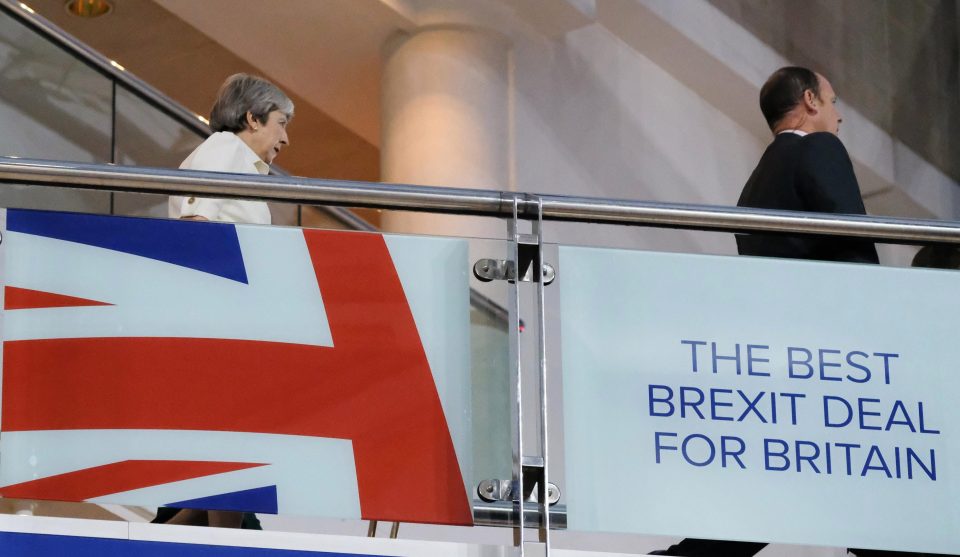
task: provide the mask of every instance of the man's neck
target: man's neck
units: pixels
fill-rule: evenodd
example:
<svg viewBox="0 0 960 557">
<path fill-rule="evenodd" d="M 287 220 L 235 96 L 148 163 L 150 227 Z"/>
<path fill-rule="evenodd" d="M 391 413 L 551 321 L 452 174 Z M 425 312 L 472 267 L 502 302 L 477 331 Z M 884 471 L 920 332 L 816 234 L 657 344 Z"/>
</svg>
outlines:
<svg viewBox="0 0 960 557">
<path fill-rule="evenodd" d="M 784 132 L 790 132 L 794 133 L 801 132 L 800 135 L 805 135 L 816 131 L 810 122 L 804 122 L 796 120 L 782 123 L 773 129 L 774 136 Z"/>
</svg>

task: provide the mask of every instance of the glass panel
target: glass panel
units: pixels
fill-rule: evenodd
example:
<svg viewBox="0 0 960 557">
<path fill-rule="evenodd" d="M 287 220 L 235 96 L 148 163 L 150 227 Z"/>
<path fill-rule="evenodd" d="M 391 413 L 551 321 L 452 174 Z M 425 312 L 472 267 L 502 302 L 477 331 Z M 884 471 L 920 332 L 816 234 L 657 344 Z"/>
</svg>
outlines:
<svg viewBox="0 0 960 557">
<path fill-rule="evenodd" d="M 476 379 L 487 381 L 480 389 L 495 389 L 502 369 L 497 355 L 500 323 L 492 316 L 470 313 L 468 240 L 32 211 L 8 210 L 2 249 L 7 311 L 4 318 L 3 402 L 0 441 L 0 494 L 9 498 L 85 500 L 143 506 L 170 506 L 408 522 L 471 524 L 476 461 L 483 473 L 509 470 L 509 443 L 502 452 L 493 443 L 509 434 L 477 429 L 499 427 L 497 392 L 474 397 Z M 471 363 L 471 342 L 482 338 L 481 367 Z M 480 323 L 481 335 L 472 335 L 471 322 Z M 506 454 L 507 463 L 492 462 L 495 454 Z"/>
<path fill-rule="evenodd" d="M 105 214 L 110 212 L 110 199 L 108 193 L 83 190 L 27 185 L 3 184 L 0 188 L 0 207 L 11 208 L 40 209 L 58 211 L 71 211 L 97 213 Z"/>
<path fill-rule="evenodd" d="M 561 246 L 559 275 L 563 366 L 564 493 L 570 530 L 635 533 L 956 554 L 959 550 L 956 474 L 960 474 L 960 444 L 950 424 L 960 423 L 960 411 L 952 398 L 960 386 L 950 350 L 960 324 L 960 275 L 955 271 L 885 268 L 877 266 L 744 257 L 724 257 Z"/>
<path fill-rule="evenodd" d="M 118 85 L 116 103 L 116 161 L 119 165 L 176 168 L 204 139 L 201 135 L 179 123 L 169 116 L 138 97 L 123 86 Z M 167 196 L 146 194 L 118 193 L 114 197 L 114 212 L 121 215 L 167 217 Z"/>
<path fill-rule="evenodd" d="M 302 205 L 300 209 L 298 217 L 302 226 L 314 228 L 337 229 L 348 229 L 347 225 L 335 218 L 318 206 Z M 274 206 L 277 204 L 271 204 L 271 213 L 274 214 Z"/>
<path fill-rule="evenodd" d="M 138 97 L 122 85 L 118 85 L 116 104 L 116 162 L 121 165 L 177 168 L 180 164 L 204 139 L 201 135 L 179 123 L 169 116 Z"/>
<path fill-rule="evenodd" d="M 276 203 L 272 202 L 268 204 L 271 215 L 271 223 L 275 225 L 286 226 L 297 226 L 301 224 L 298 220 L 300 217 L 299 206 L 295 204 L 285 203 Z"/>
<path fill-rule="evenodd" d="M 471 276 L 473 302 L 470 308 L 470 321 L 473 428 L 473 477 L 469 485 L 474 488 L 471 492 L 476 499 L 476 486 L 482 481 L 490 479 L 510 480 L 512 476 L 512 460 L 510 382 L 509 348 L 506 283 L 500 282 L 483 283 Z M 480 258 L 506 258 L 507 246 L 505 241 L 470 239 L 469 269 Z"/>
<path fill-rule="evenodd" d="M 112 85 L 109 80 L 5 14 L 0 14 L 0 117 L 4 130 L 0 137 L 0 155 L 84 162 L 110 162 Z"/>
<path fill-rule="evenodd" d="M 5 132 L 0 135 L 0 156 L 6 156 L 86 162 L 110 162 L 111 101 L 111 82 L 22 25 L 4 13 L 0 13 L 0 124 Z M 109 212 L 109 193 L 75 190 L 8 185 L 0 189 L 0 207 L 32 207 L 62 210 Z"/>
</svg>

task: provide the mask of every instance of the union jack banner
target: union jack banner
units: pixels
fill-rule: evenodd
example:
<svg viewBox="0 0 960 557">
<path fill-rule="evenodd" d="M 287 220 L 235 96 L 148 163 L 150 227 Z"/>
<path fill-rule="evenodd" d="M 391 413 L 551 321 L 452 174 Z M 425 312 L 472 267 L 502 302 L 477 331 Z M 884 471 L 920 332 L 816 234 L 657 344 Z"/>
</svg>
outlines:
<svg viewBox="0 0 960 557">
<path fill-rule="evenodd" d="M 3 297 L 2 406 L 0 410 L 0 493 L 3 497 L 116 503 L 449 524 L 472 524 L 465 478 L 469 478 L 469 362 L 467 248 L 466 240 L 0 209 Z"/>
</svg>

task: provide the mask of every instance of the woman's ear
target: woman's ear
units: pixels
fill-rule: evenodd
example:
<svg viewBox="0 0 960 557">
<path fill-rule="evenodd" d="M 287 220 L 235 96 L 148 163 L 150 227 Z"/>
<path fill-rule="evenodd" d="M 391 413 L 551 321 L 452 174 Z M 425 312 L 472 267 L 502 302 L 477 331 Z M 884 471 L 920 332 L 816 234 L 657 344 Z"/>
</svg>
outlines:
<svg viewBox="0 0 960 557">
<path fill-rule="evenodd" d="M 251 111 L 246 111 L 246 123 L 248 128 L 253 131 L 258 131 L 259 127 L 259 123 Z"/>
</svg>

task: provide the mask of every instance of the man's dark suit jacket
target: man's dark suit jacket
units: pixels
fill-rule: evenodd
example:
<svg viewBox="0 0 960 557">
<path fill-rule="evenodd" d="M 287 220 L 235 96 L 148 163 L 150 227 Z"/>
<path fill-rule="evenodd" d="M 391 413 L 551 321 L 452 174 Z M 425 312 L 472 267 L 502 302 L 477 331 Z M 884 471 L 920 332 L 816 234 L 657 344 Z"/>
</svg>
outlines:
<svg viewBox="0 0 960 557">
<path fill-rule="evenodd" d="M 771 209 L 845 214 L 864 215 L 865 210 L 852 163 L 841 141 L 833 134 L 825 132 L 812 133 L 802 137 L 795 133 L 780 133 L 768 147 L 746 184 L 738 202 L 738 206 Z M 755 255 L 775 257 L 873 263 L 879 263 L 874 243 L 836 237 L 806 237 L 753 234 L 736 236 L 740 255 Z"/>
</svg>

